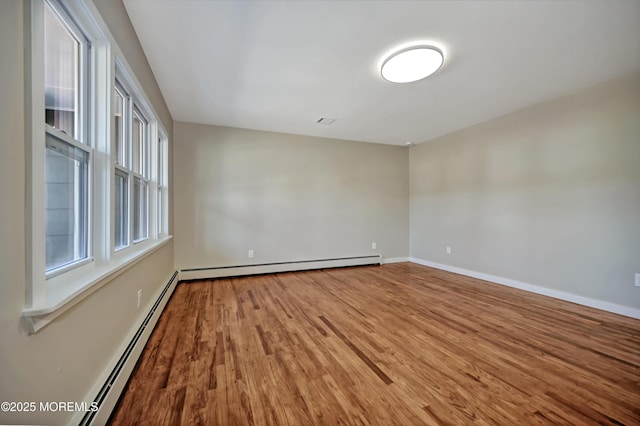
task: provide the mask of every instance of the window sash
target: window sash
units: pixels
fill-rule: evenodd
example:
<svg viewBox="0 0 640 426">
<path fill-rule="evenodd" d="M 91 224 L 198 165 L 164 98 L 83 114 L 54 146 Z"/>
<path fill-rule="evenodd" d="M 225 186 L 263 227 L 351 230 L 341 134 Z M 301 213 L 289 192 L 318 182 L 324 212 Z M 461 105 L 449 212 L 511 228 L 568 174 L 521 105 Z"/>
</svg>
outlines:
<svg viewBox="0 0 640 426">
<path fill-rule="evenodd" d="M 129 191 L 129 173 L 120 169 L 116 168 L 114 175 L 114 249 L 117 250 L 130 246 L 129 230 L 130 228 L 129 219 L 130 202 Z"/>
<path fill-rule="evenodd" d="M 47 278 L 82 264 L 91 257 L 90 219 L 90 183 L 92 150 L 78 143 L 57 129 L 47 126 L 45 141 L 45 222 L 45 271 Z"/>
<path fill-rule="evenodd" d="M 131 157 L 131 151 L 129 131 L 129 125 L 130 97 L 116 79 L 114 90 L 114 109 L 113 113 L 114 123 L 114 151 L 115 163 L 125 168 L 131 169 L 130 159 Z"/>
<path fill-rule="evenodd" d="M 91 218 L 92 192 L 92 155 L 88 135 L 88 116 L 91 111 L 88 100 L 90 42 L 57 0 L 43 1 L 43 37 L 41 54 L 44 58 L 42 65 L 45 128 L 44 137 L 44 160 L 45 172 L 43 187 L 45 201 L 43 214 L 45 219 L 44 236 L 44 263 L 45 277 L 49 278 L 81 265 L 91 259 L 92 249 Z"/>
<path fill-rule="evenodd" d="M 60 57 L 65 51 L 59 46 L 51 44 L 52 40 L 47 41 L 47 28 L 52 31 L 51 36 L 55 39 L 54 28 L 45 26 L 44 35 L 45 39 L 43 49 L 44 53 L 45 105 L 45 122 L 50 125 L 58 124 L 57 128 L 80 142 L 90 144 L 88 138 L 88 107 L 89 103 L 88 94 L 90 68 L 89 59 L 90 42 L 74 21 L 56 1 L 48 0 L 44 2 L 45 22 L 55 21 L 59 28 L 76 43 L 74 47 L 72 67 L 59 62 L 49 56 L 49 48 L 56 50 Z M 73 88 L 67 88 L 60 78 L 72 73 Z M 62 112 L 73 112 L 72 127 L 63 123 L 69 120 L 68 114 Z M 65 99 L 64 101 L 54 102 L 56 97 Z M 47 87 L 47 81 L 53 85 Z M 69 90 L 74 91 L 69 95 Z M 56 120 L 56 115 L 61 121 Z M 71 101 L 72 107 L 68 106 Z M 51 79 L 58 80 L 52 82 Z M 47 106 L 53 107 L 48 109 Z"/>
<path fill-rule="evenodd" d="M 141 176 L 134 176 L 133 183 L 133 242 L 136 243 L 148 239 L 149 229 L 149 182 Z"/>
</svg>

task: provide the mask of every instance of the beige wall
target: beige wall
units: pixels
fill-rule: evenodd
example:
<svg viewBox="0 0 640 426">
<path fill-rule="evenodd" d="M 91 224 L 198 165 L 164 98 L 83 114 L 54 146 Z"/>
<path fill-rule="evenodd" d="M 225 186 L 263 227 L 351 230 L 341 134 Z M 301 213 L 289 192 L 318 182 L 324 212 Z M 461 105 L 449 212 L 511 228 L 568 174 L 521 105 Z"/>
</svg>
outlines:
<svg viewBox="0 0 640 426">
<path fill-rule="evenodd" d="M 354 256 L 380 253 L 387 257 L 408 257 L 408 150 L 404 147 L 390 146 L 176 122 L 174 128 L 176 143 L 174 152 L 175 170 L 175 248 L 176 264 L 183 268 L 234 265 Z M 255 250 L 255 258 L 247 259 L 248 249 Z M 377 250 L 370 249 L 374 240 L 377 244 Z"/>
<path fill-rule="evenodd" d="M 0 4 L 0 50 L 2 57 L 0 64 L 0 92 L 2 100 L 0 107 L 0 127 L 2 131 L 0 163 L 0 243 L 0 401 L 82 401 L 132 328 L 146 310 L 136 308 L 136 290 L 142 287 L 147 307 L 151 296 L 165 283 L 173 269 L 173 244 L 166 245 L 110 282 L 34 335 L 27 336 L 20 324 L 20 316 L 25 300 L 25 276 L 27 256 L 25 252 L 25 149 L 24 129 L 23 0 L 2 0 Z M 72 413 L 40 413 L 24 414 L 0 412 L 0 423 L 61 424 L 69 420 Z M 130 62 L 143 54 L 138 47 L 125 52 Z M 106 2 L 101 9 L 122 10 L 120 2 Z M 109 25 L 121 30 L 129 25 L 122 21 L 115 22 L 105 19 Z M 164 115 L 165 106 L 153 98 L 155 110 Z M 165 127 L 171 132 L 171 121 L 169 115 Z M 124 38 L 121 43 L 138 42 Z M 127 17 L 119 12 L 112 16 Z"/>
<path fill-rule="evenodd" d="M 505 116 L 414 147 L 410 153 L 411 217 L 411 257 L 507 278 L 633 308 L 640 308 L 640 289 L 633 285 L 634 273 L 640 272 L 640 74 L 635 74 L 587 90 Z M 452 246 L 452 255 L 445 254 L 445 246 Z"/>
<path fill-rule="evenodd" d="M 253 263 L 381 253 L 387 257 L 408 257 L 410 240 L 413 257 L 505 277 L 640 309 L 639 289 L 633 286 L 633 273 L 640 270 L 640 77 L 636 75 L 503 117 L 412 148 L 410 155 L 406 148 L 180 123 L 175 125 L 175 257 L 178 267 L 247 264 L 247 249 L 255 249 Z M 24 132 L 23 1 L 17 0 L 0 1 L 0 95 L 0 126 L 2 130 L 0 168 L 0 401 L 82 401 L 144 310 L 135 307 L 135 294 L 139 287 L 147 297 L 159 290 L 174 267 L 174 246 L 168 244 L 110 282 L 36 334 L 27 336 L 18 322 L 25 298 L 25 147 Z M 171 118 L 120 1 L 98 0 L 96 5 L 118 41 L 168 131 L 172 131 Z M 66 413 L 0 414 L 0 423 L 61 424 L 72 416 Z M 453 246 L 452 255 L 445 255 L 445 245 Z M 377 241 L 378 250 L 370 250 L 370 242 Z"/>
</svg>

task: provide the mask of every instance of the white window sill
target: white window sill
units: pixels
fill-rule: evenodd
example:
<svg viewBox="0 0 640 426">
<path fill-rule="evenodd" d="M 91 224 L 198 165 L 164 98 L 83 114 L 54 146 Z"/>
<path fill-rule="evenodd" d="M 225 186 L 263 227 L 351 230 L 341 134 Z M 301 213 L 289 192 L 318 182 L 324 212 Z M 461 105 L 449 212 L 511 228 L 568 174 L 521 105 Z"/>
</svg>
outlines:
<svg viewBox="0 0 640 426">
<path fill-rule="evenodd" d="M 48 292 L 46 301 L 40 305 L 22 309 L 22 319 L 30 335 L 36 333 L 64 312 L 87 297 L 105 284 L 166 244 L 171 240 L 173 236 L 165 236 L 146 245 L 143 249 L 134 251 L 110 264 L 94 268 L 90 273 L 65 288 L 66 292 Z"/>
</svg>

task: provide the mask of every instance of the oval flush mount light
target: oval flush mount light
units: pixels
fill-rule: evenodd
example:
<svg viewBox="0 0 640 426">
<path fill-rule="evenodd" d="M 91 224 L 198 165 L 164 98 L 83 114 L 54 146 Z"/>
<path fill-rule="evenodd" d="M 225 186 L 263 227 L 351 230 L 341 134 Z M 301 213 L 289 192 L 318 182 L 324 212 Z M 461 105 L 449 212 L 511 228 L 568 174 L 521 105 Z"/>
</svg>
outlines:
<svg viewBox="0 0 640 426">
<path fill-rule="evenodd" d="M 434 46 L 426 45 L 418 45 L 401 49 L 393 53 L 385 59 L 381 67 L 381 75 L 385 80 L 396 83 L 407 83 L 417 81 L 425 78 L 436 72 L 442 65 L 444 61 L 444 57 L 442 51 Z"/>
</svg>

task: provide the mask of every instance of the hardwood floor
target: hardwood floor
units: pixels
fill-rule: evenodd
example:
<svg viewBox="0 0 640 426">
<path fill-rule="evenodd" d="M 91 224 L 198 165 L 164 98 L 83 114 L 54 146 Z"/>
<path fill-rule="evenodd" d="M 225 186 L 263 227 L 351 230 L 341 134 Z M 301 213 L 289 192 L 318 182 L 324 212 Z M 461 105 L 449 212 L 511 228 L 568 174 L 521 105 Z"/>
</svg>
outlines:
<svg viewBox="0 0 640 426">
<path fill-rule="evenodd" d="M 613 424 L 640 425 L 640 321 L 410 263 L 382 265 L 180 283 L 150 339 L 111 420 L 112 424 L 258 425 L 357 424 L 387 425 L 440 424 Z"/>
</svg>

